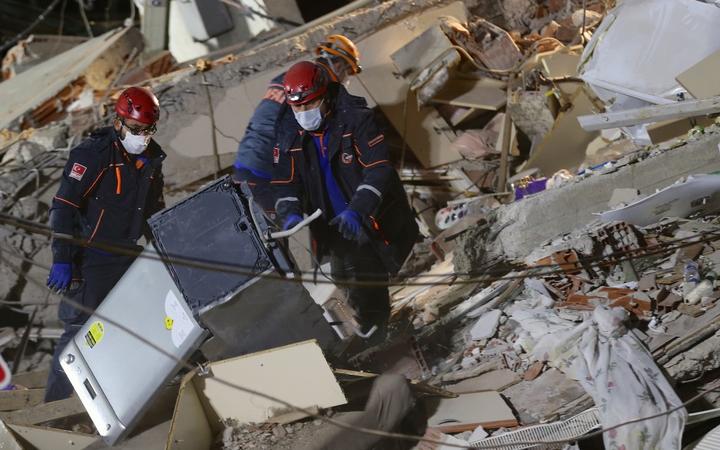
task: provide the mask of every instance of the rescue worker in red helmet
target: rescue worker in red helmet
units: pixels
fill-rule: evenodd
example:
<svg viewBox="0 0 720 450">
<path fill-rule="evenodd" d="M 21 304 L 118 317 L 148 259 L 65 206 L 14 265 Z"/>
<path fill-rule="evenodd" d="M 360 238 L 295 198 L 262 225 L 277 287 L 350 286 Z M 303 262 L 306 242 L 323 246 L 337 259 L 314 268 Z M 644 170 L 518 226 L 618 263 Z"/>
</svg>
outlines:
<svg viewBox="0 0 720 450">
<path fill-rule="evenodd" d="M 95 130 L 89 137 L 70 151 L 58 191 L 53 200 L 50 213 L 52 231 L 58 235 L 74 236 L 79 240 L 68 240 L 58 236 L 54 237 L 52 244 L 53 261 L 47 282 L 48 287 L 90 310 L 95 310 L 133 261 L 140 249 L 137 245 L 138 239 L 147 231 L 146 218 L 164 208 L 162 162 L 166 155 L 152 138 L 159 118 L 159 102 L 150 90 L 131 86 L 120 94 L 115 107 L 115 117 L 111 126 Z M 64 325 L 64 331 L 56 346 L 45 394 L 45 401 L 59 400 L 70 396 L 73 388 L 59 365 L 58 356 L 65 346 L 89 317 L 89 313 L 61 300 L 58 316 Z M 94 244 L 120 247 L 126 251 L 120 252 L 107 248 L 97 248 Z"/>
<path fill-rule="evenodd" d="M 234 166 L 234 180 L 238 182 L 247 181 L 252 189 L 255 201 L 263 208 L 271 219 L 275 218 L 275 201 L 269 184 L 272 168 L 272 149 L 274 144 L 276 121 L 285 102 L 285 94 L 283 88 L 284 73 L 274 78 L 270 83 L 262 100 L 253 113 L 239 146 Z M 350 76 L 355 75 L 361 71 L 359 63 L 360 54 L 354 43 L 348 38 L 342 35 L 328 35 L 325 40 L 318 44 L 314 52 L 316 57 L 315 61 L 326 70 L 331 80 L 341 83 L 346 82 Z"/>
<path fill-rule="evenodd" d="M 277 143 L 273 151 L 273 186 L 277 200 L 277 212 L 287 230 L 299 222 L 304 214 L 321 208 L 324 216 L 310 224 L 311 232 L 320 256 L 329 253 L 333 279 L 347 287 L 349 302 L 356 312 L 361 334 L 366 336 L 376 329 L 385 330 L 390 311 L 387 283 L 389 276 L 397 273 L 416 241 L 418 228 L 398 175 L 390 161 L 384 137 L 364 99 L 349 94 L 341 84 L 331 81 L 325 70 L 316 63 L 305 61 L 291 66 L 284 79 L 284 90 L 289 106 L 278 122 Z"/>
</svg>

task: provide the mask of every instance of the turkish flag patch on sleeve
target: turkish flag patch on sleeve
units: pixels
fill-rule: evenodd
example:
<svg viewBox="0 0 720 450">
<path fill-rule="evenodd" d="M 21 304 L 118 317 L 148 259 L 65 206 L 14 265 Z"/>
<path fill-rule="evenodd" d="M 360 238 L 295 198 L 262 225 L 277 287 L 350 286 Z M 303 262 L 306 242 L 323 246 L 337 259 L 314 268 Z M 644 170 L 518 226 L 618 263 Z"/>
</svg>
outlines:
<svg viewBox="0 0 720 450">
<path fill-rule="evenodd" d="M 69 174 L 70 178 L 73 178 L 79 181 L 81 180 L 85 173 L 87 169 L 87 167 L 78 163 L 74 163 Z"/>
</svg>

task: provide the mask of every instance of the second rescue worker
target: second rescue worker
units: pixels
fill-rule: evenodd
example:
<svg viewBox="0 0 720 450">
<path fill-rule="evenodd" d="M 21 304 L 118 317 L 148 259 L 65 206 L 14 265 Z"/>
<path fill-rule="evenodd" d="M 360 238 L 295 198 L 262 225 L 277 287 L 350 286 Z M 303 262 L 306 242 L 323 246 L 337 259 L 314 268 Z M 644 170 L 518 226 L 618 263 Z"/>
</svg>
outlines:
<svg viewBox="0 0 720 450">
<path fill-rule="evenodd" d="M 271 81 L 263 98 L 253 113 L 239 146 L 234 166 L 234 173 L 233 177 L 236 182 L 247 181 L 251 188 L 255 199 L 270 218 L 274 220 L 275 202 L 270 183 L 272 168 L 272 150 L 275 143 L 276 124 L 285 104 L 285 93 L 283 87 L 284 72 Z M 358 49 L 352 41 L 343 35 L 334 34 L 329 36 L 315 48 L 315 62 L 324 68 L 333 81 L 343 83 L 361 71 Z"/>
<path fill-rule="evenodd" d="M 277 199 L 277 212 L 287 229 L 300 222 L 302 213 L 322 209 L 324 218 L 310 224 L 313 239 L 318 243 L 318 255 L 330 253 L 333 278 L 349 287 L 349 302 L 356 311 L 362 333 L 367 335 L 376 327 L 383 330 L 389 318 L 390 310 L 387 284 L 389 275 L 397 272 L 415 243 L 418 229 L 398 175 L 390 162 L 384 136 L 376 125 L 372 110 L 368 109 L 364 99 L 349 94 L 341 84 L 329 81 L 326 71 L 316 63 L 305 61 L 293 65 L 283 79 L 287 102 L 291 108 L 278 120 L 277 133 L 278 143 L 273 151 L 273 185 Z"/>
</svg>

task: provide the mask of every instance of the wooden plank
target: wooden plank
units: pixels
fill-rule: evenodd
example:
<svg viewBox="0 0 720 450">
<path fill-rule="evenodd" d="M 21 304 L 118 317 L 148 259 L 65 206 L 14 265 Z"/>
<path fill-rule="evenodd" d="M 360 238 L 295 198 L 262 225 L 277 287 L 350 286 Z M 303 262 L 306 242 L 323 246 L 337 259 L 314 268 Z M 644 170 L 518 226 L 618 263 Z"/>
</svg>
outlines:
<svg viewBox="0 0 720 450">
<path fill-rule="evenodd" d="M 44 427 L 28 426 L 9 424 L 8 427 L 12 430 L 26 449 L 51 450 L 80 450 L 84 449 L 102 440 L 99 436 Z"/>
<path fill-rule="evenodd" d="M 436 411 L 428 420 L 428 426 L 449 433 L 455 433 L 473 429 L 480 425 L 486 428 L 493 428 L 517 426 L 518 422 L 510 408 L 497 391 L 484 391 L 472 393 L 462 394 L 455 398 L 445 398 L 436 403 L 437 407 Z"/>
<path fill-rule="evenodd" d="M 697 117 L 720 112 L 720 97 L 697 100 L 690 100 L 663 105 L 656 105 L 622 111 L 598 114 L 580 115 L 577 119 L 584 130 L 590 131 L 629 126 L 689 117 Z"/>
<path fill-rule="evenodd" d="M 677 76 L 676 79 L 695 99 L 705 99 L 713 97 L 720 96 L 720 81 L 717 74 L 720 73 L 720 50 L 708 56 Z"/>
<path fill-rule="evenodd" d="M 13 375 L 12 383 L 29 389 L 40 388 L 45 388 L 46 384 L 48 378 L 49 370 L 41 370 L 40 371 L 26 372 L 20 373 Z"/>
<path fill-rule="evenodd" d="M 0 419 L 10 424 L 21 425 L 35 425 L 53 420 L 59 419 L 85 413 L 84 407 L 77 397 L 71 397 L 71 398 L 43 404 L 17 411 L 8 413 L 0 413 Z"/>
<path fill-rule="evenodd" d="M 434 125 L 443 120 L 434 107 L 425 107 L 419 108 L 415 96 L 408 93 L 408 80 L 392 74 L 397 71 L 390 55 L 408 43 L 429 27 L 435 25 L 440 16 L 452 16 L 461 21 L 466 21 L 465 5 L 461 2 L 455 2 L 445 7 L 432 9 L 410 17 L 380 30 L 359 42 L 358 47 L 363 59 L 363 71 L 353 79 L 352 83 L 360 82 L 400 135 L 404 135 L 409 150 L 413 152 L 423 166 L 427 168 L 436 167 L 462 159 L 461 155 L 451 147 L 452 133 L 442 129 L 436 129 Z"/>
<path fill-rule="evenodd" d="M 498 88 L 483 86 L 482 82 L 478 81 L 453 79 L 448 82 L 445 87 L 438 92 L 432 100 L 434 102 L 448 104 L 456 106 L 496 111 L 505 105 L 507 97 L 506 92 Z"/>
<path fill-rule="evenodd" d="M 538 168 L 545 176 L 550 177 L 557 171 L 561 169 L 571 169 L 578 166 L 584 161 L 588 144 L 597 137 L 597 132 L 588 132 L 580 127 L 577 120 L 578 116 L 591 112 L 593 105 L 585 90 L 580 88 L 573 99 L 571 108 L 559 114 L 550 132 L 545 136 L 529 159 L 525 169 Z"/>
<path fill-rule="evenodd" d="M 17 390 L 0 391 L 0 411 L 12 411 L 35 406 L 43 402 L 45 391 L 45 389 L 15 389 Z"/>
</svg>

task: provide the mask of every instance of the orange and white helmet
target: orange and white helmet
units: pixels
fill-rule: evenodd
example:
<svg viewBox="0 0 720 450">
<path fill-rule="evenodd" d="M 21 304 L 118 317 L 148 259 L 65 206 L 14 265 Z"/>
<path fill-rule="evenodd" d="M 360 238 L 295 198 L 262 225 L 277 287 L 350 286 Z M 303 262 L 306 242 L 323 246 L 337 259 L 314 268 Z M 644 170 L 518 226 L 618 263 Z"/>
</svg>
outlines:
<svg viewBox="0 0 720 450">
<path fill-rule="evenodd" d="M 356 45 L 350 39 L 343 35 L 335 34 L 327 36 L 326 40 L 318 44 L 315 50 L 315 54 L 320 57 L 331 59 L 341 58 L 349 65 L 353 75 L 360 73 L 363 70 L 359 63 L 360 55 Z"/>
</svg>

